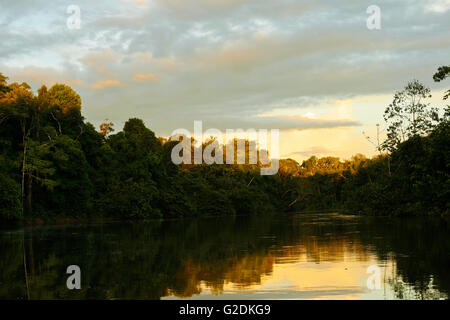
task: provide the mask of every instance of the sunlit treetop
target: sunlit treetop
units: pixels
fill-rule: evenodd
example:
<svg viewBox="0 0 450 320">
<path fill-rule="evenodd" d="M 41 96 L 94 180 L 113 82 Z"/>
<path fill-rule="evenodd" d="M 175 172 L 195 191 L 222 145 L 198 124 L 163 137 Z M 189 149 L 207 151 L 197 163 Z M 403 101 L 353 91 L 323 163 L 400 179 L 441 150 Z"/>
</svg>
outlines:
<svg viewBox="0 0 450 320">
<path fill-rule="evenodd" d="M 66 85 L 62 84 L 55 84 L 49 89 L 48 93 L 52 104 L 59 106 L 64 114 L 68 113 L 75 110 L 79 112 L 81 111 L 81 99 L 79 95 L 70 87 Z"/>
</svg>

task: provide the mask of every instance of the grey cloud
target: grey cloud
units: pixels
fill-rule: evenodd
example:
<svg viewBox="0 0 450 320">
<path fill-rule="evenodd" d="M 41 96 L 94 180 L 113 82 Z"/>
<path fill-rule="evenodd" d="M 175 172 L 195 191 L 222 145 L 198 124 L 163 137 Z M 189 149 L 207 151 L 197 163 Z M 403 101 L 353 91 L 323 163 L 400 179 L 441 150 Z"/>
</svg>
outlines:
<svg viewBox="0 0 450 320">
<path fill-rule="evenodd" d="M 220 130 L 231 129 L 236 129 L 240 128 L 244 129 L 248 129 L 252 128 L 257 129 L 303 130 L 312 129 L 360 126 L 359 122 L 348 120 L 329 120 L 313 121 L 281 118 L 275 117 L 265 117 L 249 116 L 245 117 L 233 116 L 216 116 L 212 116 L 203 118 L 195 118 L 189 117 L 192 119 L 203 120 L 204 128 L 216 128 Z M 185 118 L 184 118 L 186 120 L 190 120 Z"/>
<path fill-rule="evenodd" d="M 324 155 L 332 153 L 332 151 L 326 148 L 319 146 L 315 146 L 305 150 L 303 150 L 292 152 L 286 155 L 281 156 L 283 157 L 287 157 L 299 155 L 301 156 L 308 157 L 315 155 L 317 156 Z"/>
</svg>

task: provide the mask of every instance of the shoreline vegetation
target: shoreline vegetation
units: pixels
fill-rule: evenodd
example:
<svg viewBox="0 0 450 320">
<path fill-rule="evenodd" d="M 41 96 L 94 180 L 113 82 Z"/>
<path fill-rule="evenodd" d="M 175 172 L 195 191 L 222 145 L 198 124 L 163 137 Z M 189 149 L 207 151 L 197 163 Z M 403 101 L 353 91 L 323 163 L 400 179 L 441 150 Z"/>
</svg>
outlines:
<svg viewBox="0 0 450 320">
<path fill-rule="evenodd" d="M 178 142 L 158 137 L 137 118 L 129 119 L 121 132 L 115 133 L 111 122 L 105 121 L 98 130 L 81 116 L 81 98 L 72 88 L 62 84 L 55 84 L 49 89 L 44 85 L 35 94 L 27 83 L 8 83 L 8 78 L 0 73 L 0 220 L 17 221 L 77 221 L 100 218 L 113 219 L 150 219 L 253 214 L 272 212 L 337 211 L 344 213 L 372 215 L 449 215 L 450 183 L 450 127 L 450 105 L 439 110 L 426 103 L 431 91 L 416 80 L 409 82 L 403 90 L 395 93 L 392 103 L 387 107 L 383 117 L 386 123 L 387 139 L 373 143 L 380 154 L 370 159 L 359 153 L 344 162 L 336 157 L 311 157 L 300 164 L 291 159 L 280 159 L 278 175 L 260 176 L 260 164 L 228 164 L 174 165 L 171 160 L 172 149 Z M 438 68 L 433 78 L 437 82 L 442 81 L 450 75 L 450 65 Z M 450 90 L 443 96 L 443 105 L 447 102 Z M 202 148 L 215 141 L 210 140 L 203 143 Z M 248 151 L 249 140 L 244 143 Z"/>
</svg>

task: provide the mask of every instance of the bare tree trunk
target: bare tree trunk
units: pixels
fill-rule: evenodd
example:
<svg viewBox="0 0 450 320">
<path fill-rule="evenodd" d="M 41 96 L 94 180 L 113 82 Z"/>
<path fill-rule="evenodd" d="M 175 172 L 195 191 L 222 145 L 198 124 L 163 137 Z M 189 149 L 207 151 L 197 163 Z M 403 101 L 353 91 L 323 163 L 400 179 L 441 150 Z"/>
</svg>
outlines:
<svg viewBox="0 0 450 320">
<path fill-rule="evenodd" d="M 24 203 L 25 183 L 25 173 L 26 161 L 27 143 L 25 137 L 25 130 L 24 125 L 22 125 L 23 137 L 23 153 L 22 168 L 22 172 L 21 191 L 21 198 L 22 218 L 24 215 Z"/>
<path fill-rule="evenodd" d="M 54 112 L 50 112 L 50 113 L 53 118 L 57 123 L 58 125 L 59 133 L 62 134 L 61 124 L 60 123 L 53 113 Z"/>
<path fill-rule="evenodd" d="M 39 118 L 39 114 L 37 114 L 36 129 L 36 138 L 39 143 L 40 141 L 40 129 Z"/>
<path fill-rule="evenodd" d="M 25 174 L 26 152 L 26 147 L 24 147 L 23 159 L 22 164 L 22 174 L 21 189 L 21 193 L 22 211 L 22 216 L 24 216 L 24 186 Z"/>
<path fill-rule="evenodd" d="M 30 170 L 28 173 L 28 182 L 27 191 L 28 189 L 27 198 L 27 204 L 28 214 L 31 214 L 32 210 L 32 173 Z"/>
<path fill-rule="evenodd" d="M 388 160 L 387 158 L 388 162 L 388 173 L 390 177 L 391 175 L 391 170 L 390 161 L 390 157 L 388 154 Z"/>
</svg>

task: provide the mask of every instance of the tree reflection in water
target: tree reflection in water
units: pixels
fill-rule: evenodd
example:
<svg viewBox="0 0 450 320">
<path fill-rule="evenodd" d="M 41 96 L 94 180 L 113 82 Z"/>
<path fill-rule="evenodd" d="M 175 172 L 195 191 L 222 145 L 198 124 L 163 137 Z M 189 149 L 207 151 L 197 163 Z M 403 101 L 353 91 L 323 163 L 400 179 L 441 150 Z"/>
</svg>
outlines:
<svg viewBox="0 0 450 320">
<path fill-rule="evenodd" d="M 27 281 L 31 299 L 158 299 L 165 297 L 189 298 L 201 294 L 201 298 L 218 298 L 227 294 L 246 294 L 244 298 L 331 298 L 379 298 L 426 299 L 449 298 L 450 279 L 447 273 L 450 265 L 449 221 L 436 218 L 380 218 L 358 217 L 329 214 L 263 215 L 257 216 L 139 222 L 94 224 L 74 226 L 39 226 L 0 231 L 0 299 L 27 299 Z M 365 286 L 366 267 L 372 263 L 383 267 L 383 290 L 373 297 Z M 68 290 L 66 286 L 66 267 L 73 264 L 80 265 L 82 272 L 82 290 Z M 27 272 L 24 276 L 24 260 Z"/>
</svg>

